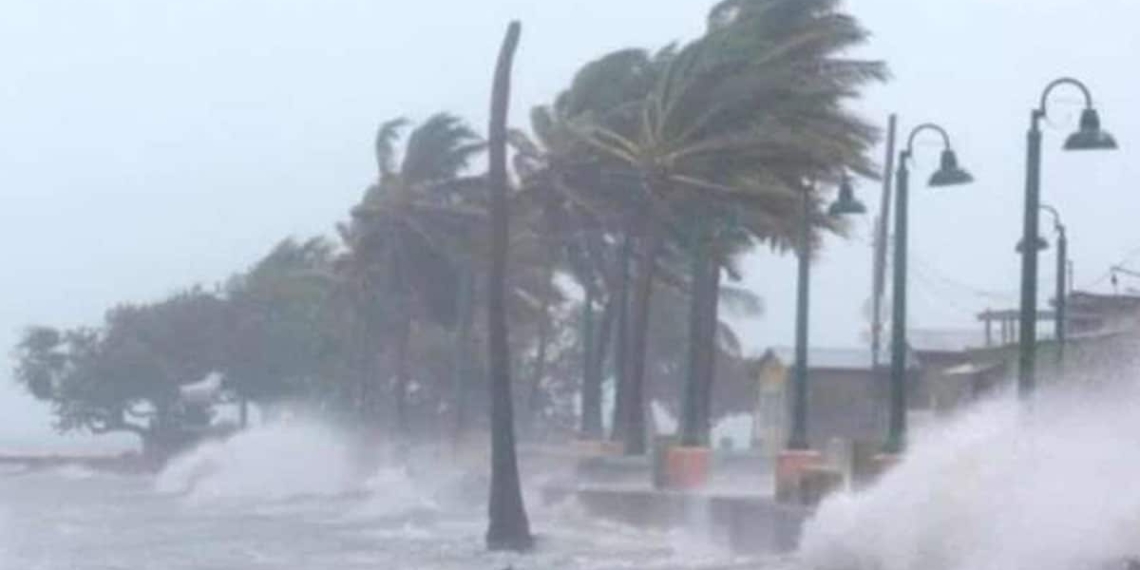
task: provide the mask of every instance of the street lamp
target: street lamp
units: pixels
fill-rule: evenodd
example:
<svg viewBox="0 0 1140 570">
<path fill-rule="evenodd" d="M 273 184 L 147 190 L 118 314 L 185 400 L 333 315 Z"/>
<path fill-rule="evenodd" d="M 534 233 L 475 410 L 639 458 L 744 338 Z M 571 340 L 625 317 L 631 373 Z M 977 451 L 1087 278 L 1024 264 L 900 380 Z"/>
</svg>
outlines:
<svg viewBox="0 0 1140 570">
<path fill-rule="evenodd" d="M 1064 350 L 1066 341 L 1067 283 L 1067 231 L 1058 211 L 1050 205 L 1042 204 L 1040 209 L 1050 214 L 1054 223 L 1054 230 L 1057 235 L 1055 290 L 1055 312 L 1054 331 L 1057 344 L 1057 352 L 1058 361 L 1063 361 Z"/>
<path fill-rule="evenodd" d="M 1050 205 L 1042 204 L 1039 209 L 1051 215 L 1054 225 L 1054 230 L 1057 235 L 1056 272 L 1055 278 L 1056 288 L 1056 309 L 1054 313 L 1054 328 L 1055 336 L 1058 346 L 1058 361 L 1063 360 L 1063 352 L 1065 341 L 1067 294 L 1067 274 L 1068 270 L 1067 247 L 1067 232 L 1058 211 Z M 1037 240 L 1037 250 L 1042 251 L 1048 249 L 1049 245 L 1046 239 L 1039 236 Z M 1024 240 L 1019 240 L 1015 251 L 1022 255 Z"/>
<path fill-rule="evenodd" d="M 1090 92 L 1084 84 L 1074 78 L 1061 78 L 1047 85 L 1041 97 L 1039 107 L 1031 110 L 1031 126 L 1028 133 L 1026 188 L 1024 214 L 1023 243 L 1038 238 L 1039 226 L 1041 155 L 1042 136 L 1039 123 L 1047 116 L 1047 100 L 1054 89 L 1063 85 L 1075 86 L 1083 93 L 1086 107 L 1082 113 L 1078 131 L 1067 138 L 1063 149 L 1070 151 L 1095 150 L 1112 150 L 1117 148 L 1116 140 L 1101 128 L 1100 118 L 1093 106 Z M 1030 396 L 1035 388 L 1038 248 L 1023 248 L 1022 252 L 1019 365 L 1018 372 L 1018 392 L 1023 397 Z"/>
<path fill-rule="evenodd" d="M 808 332 L 810 264 L 810 249 L 812 202 L 809 190 L 805 187 L 803 194 L 797 253 L 798 257 L 797 297 L 795 343 L 795 357 L 793 386 L 792 426 L 787 445 L 787 450 L 800 451 L 811 449 L 807 434 L 807 406 Z M 837 199 L 828 209 L 828 214 L 834 217 L 866 213 L 866 208 L 856 197 L 849 177 L 844 175 L 841 180 Z"/>
<path fill-rule="evenodd" d="M 940 134 L 944 144 L 939 169 L 930 177 L 929 186 L 940 187 L 972 183 L 973 177 L 958 165 L 957 157 L 952 148 L 946 131 L 938 125 L 927 123 L 916 127 L 910 134 L 906 148 L 901 152 L 897 174 L 895 236 L 893 278 L 893 303 L 891 353 L 889 421 L 885 453 L 898 454 L 905 448 L 907 395 L 906 370 L 907 341 L 906 324 L 907 294 L 907 252 L 909 171 L 908 162 L 913 153 L 914 140 L 921 132 L 931 130 Z"/>
</svg>

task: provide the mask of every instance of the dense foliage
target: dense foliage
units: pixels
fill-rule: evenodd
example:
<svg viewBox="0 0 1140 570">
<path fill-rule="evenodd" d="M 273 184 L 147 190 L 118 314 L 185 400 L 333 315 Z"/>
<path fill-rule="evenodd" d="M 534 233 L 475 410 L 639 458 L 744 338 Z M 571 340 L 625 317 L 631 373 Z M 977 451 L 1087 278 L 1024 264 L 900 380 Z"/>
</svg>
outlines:
<svg viewBox="0 0 1140 570">
<path fill-rule="evenodd" d="M 885 66 L 851 57 L 846 51 L 868 37 L 854 19 L 838 11 L 835 0 L 724 0 L 711 10 L 705 35 L 687 43 L 649 49 L 620 49 L 585 65 L 551 103 L 534 108 L 529 127 L 509 131 L 512 155 L 507 208 L 510 218 L 503 310 L 508 325 L 513 399 L 527 438 L 603 438 L 606 423 L 631 454 L 645 452 L 646 410 L 652 400 L 680 416 L 688 444 L 708 444 L 710 424 L 725 413 L 744 411 L 754 398 L 739 340 L 721 318 L 724 311 L 758 316 L 762 303 L 734 285 L 742 256 L 762 246 L 778 252 L 818 243 L 819 233 L 843 229 L 824 213 L 823 189 L 849 172 L 874 177 L 874 164 L 866 156 L 878 133 L 846 104 L 864 85 L 886 78 Z M 405 438 L 452 438 L 486 427 L 490 407 L 487 353 L 488 288 L 493 251 L 488 178 L 469 173 L 485 148 L 484 140 L 462 119 L 442 112 L 414 125 L 401 117 L 381 124 L 372 152 L 378 165 L 375 179 L 331 238 L 285 239 L 254 265 L 215 289 L 193 288 L 153 303 L 128 303 L 110 310 L 101 325 L 64 330 L 29 327 L 16 349 L 16 379 L 36 397 L 52 404 L 60 431 L 116 432 L 139 434 L 148 449 L 174 450 L 215 427 L 217 406 L 252 402 L 265 411 L 295 401 L 327 411 L 358 427 L 400 434 Z M 214 399 L 187 398 L 184 387 L 220 379 Z M 797 227 L 810 224 L 812 244 L 797 244 Z"/>
</svg>

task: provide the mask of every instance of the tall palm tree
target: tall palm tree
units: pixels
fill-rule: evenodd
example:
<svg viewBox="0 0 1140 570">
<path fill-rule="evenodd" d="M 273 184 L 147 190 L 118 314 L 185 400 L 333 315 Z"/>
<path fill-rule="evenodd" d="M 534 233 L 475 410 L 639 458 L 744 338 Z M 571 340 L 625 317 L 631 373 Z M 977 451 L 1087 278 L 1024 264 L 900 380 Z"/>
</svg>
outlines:
<svg viewBox="0 0 1140 570">
<path fill-rule="evenodd" d="M 491 199 L 491 252 L 488 293 L 488 343 L 491 383 L 492 467 L 489 506 L 489 523 L 485 541 L 491 550 L 522 550 L 531 548 L 533 542 L 522 498 L 515 446 L 506 306 L 507 268 L 509 241 L 508 183 L 506 163 L 507 125 L 510 97 L 511 70 L 521 31 L 520 23 L 512 21 L 504 39 L 495 72 L 491 102 L 491 118 L 489 128 L 489 168 L 488 181 Z"/>
<path fill-rule="evenodd" d="M 633 291 L 628 390 L 630 401 L 625 442 L 627 454 L 645 452 L 645 413 L 644 390 L 646 334 L 657 261 L 665 246 L 669 226 L 686 214 L 677 207 L 691 198 L 741 208 L 757 207 L 800 186 L 803 178 L 834 179 L 842 168 L 872 175 L 871 163 L 865 155 L 877 131 L 843 107 L 865 82 L 886 78 L 882 63 L 842 58 L 842 51 L 865 40 L 867 33 L 852 19 L 836 12 L 834 0 L 730 0 L 713 8 L 705 36 L 681 48 L 649 57 L 655 71 L 652 85 L 643 97 L 618 106 L 610 117 L 600 117 L 581 128 L 582 136 L 602 154 L 622 165 L 638 183 L 633 201 L 640 206 L 632 228 L 637 241 L 637 265 Z"/>
<path fill-rule="evenodd" d="M 525 212 L 523 225 L 533 228 L 541 245 L 543 271 L 548 281 L 559 271 L 567 273 L 578 282 L 585 298 L 582 304 L 582 398 L 581 435 L 588 439 L 602 439 L 601 386 L 608 339 L 612 328 L 612 310 L 603 314 L 600 327 L 596 327 L 595 305 L 611 306 L 604 283 L 611 257 L 606 254 L 614 248 L 606 230 L 607 213 L 602 203 L 573 186 L 581 184 L 597 166 L 597 155 L 575 135 L 569 124 L 570 100 L 564 93 L 553 106 L 540 106 L 531 110 L 531 127 L 534 137 L 520 130 L 511 130 L 510 141 L 515 150 L 514 166 L 522 184 L 519 198 Z M 547 327 L 540 326 L 534 380 L 531 387 L 531 414 L 532 420 L 549 337 Z M 544 301 L 540 325 L 549 321 L 549 303 Z"/>
<path fill-rule="evenodd" d="M 401 159 L 395 149 L 408 122 L 402 118 L 387 122 L 380 127 L 375 146 L 379 175 L 377 182 L 370 186 L 360 204 L 352 210 L 353 219 L 347 232 L 348 245 L 364 268 L 362 272 L 371 288 L 382 292 L 385 303 L 390 309 L 386 325 L 391 332 L 395 426 L 405 434 L 408 429 L 409 348 L 418 319 L 451 326 L 457 320 L 456 291 L 460 269 L 455 262 L 456 253 L 467 245 L 461 241 L 471 226 L 484 220 L 483 212 L 455 200 L 457 189 L 469 181 L 460 176 L 473 157 L 483 150 L 483 141 L 457 117 L 442 112 L 432 116 L 409 133 Z"/>
</svg>

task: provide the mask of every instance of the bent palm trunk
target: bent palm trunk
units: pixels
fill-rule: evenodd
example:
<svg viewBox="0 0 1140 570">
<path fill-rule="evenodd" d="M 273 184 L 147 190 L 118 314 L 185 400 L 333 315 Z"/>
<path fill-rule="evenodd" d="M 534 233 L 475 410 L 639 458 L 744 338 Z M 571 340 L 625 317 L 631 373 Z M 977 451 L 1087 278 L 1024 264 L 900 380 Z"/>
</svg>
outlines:
<svg viewBox="0 0 1140 570">
<path fill-rule="evenodd" d="M 397 433 L 406 437 L 409 433 L 407 402 L 409 368 L 409 349 L 411 340 L 412 328 L 410 319 L 404 319 L 397 326 L 394 350 L 395 354 L 395 395 L 394 402 Z"/>
<path fill-rule="evenodd" d="M 467 390 L 471 380 L 471 361 L 474 356 L 471 348 L 472 330 L 474 319 L 474 277 L 470 271 L 465 270 L 461 273 L 459 286 L 457 291 L 459 315 L 455 337 L 453 372 L 454 419 L 452 429 L 452 446 L 457 452 L 461 444 L 466 422 L 467 405 Z"/>
<path fill-rule="evenodd" d="M 626 405 L 628 398 L 628 354 L 630 311 L 629 305 L 630 269 L 632 254 L 633 240 L 627 232 L 623 238 L 619 263 L 619 281 L 616 314 L 616 331 L 614 348 L 613 377 L 614 404 L 612 415 L 610 439 L 615 442 L 624 440 L 625 424 L 627 417 Z"/>
<path fill-rule="evenodd" d="M 633 290 L 628 359 L 627 398 L 626 406 L 627 416 L 624 439 L 626 455 L 645 455 L 647 446 L 646 420 L 647 406 L 644 389 L 646 365 L 649 317 L 656 264 L 663 242 L 662 229 L 656 215 L 651 213 L 646 221 L 642 251 L 638 261 Z"/>
<path fill-rule="evenodd" d="M 682 402 L 681 433 L 682 444 L 686 446 L 697 446 L 702 444 L 701 431 L 701 400 L 706 368 L 705 364 L 707 339 L 706 318 L 708 303 L 707 279 L 708 267 L 711 263 L 707 243 L 707 230 L 700 226 L 694 249 L 691 255 L 691 285 L 687 340 L 687 372 Z"/>
<path fill-rule="evenodd" d="M 506 146 L 511 67 L 521 31 L 519 22 L 511 22 L 502 46 L 495 74 L 489 132 L 489 172 L 488 179 L 491 195 L 491 256 L 488 293 L 488 311 L 492 457 L 490 495 L 488 509 L 489 523 L 485 541 L 490 550 L 524 550 L 534 546 L 523 502 L 516 455 L 511 390 L 511 365 L 505 304 L 506 275 L 509 240 L 507 197 Z"/>
<path fill-rule="evenodd" d="M 583 438 L 589 440 L 601 440 L 604 434 L 602 415 L 602 391 L 603 373 L 608 346 L 614 321 L 615 303 L 612 297 L 604 306 L 602 316 L 601 327 L 586 364 L 585 376 L 582 388 L 582 413 L 580 431 Z"/>
<path fill-rule="evenodd" d="M 702 381 L 699 387 L 698 430 L 698 444 L 707 446 L 711 444 L 711 433 L 713 425 L 712 408 L 712 400 L 716 377 L 716 360 L 718 352 L 717 333 L 719 325 L 719 298 L 721 275 L 720 266 L 711 259 L 705 268 L 703 294 L 705 306 L 702 312 L 703 323 L 702 332 L 702 340 L 703 344 L 700 377 Z"/>
<path fill-rule="evenodd" d="M 537 344 L 535 358 L 534 371 L 527 403 L 527 416 L 529 425 L 535 427 L 539 418 L 542 384 L 546 374 L 547 356 L 551 323 L 550 310 L 551 301 L 549 295 L 544 295 L 541 303 L 537 335 Z M 548 275 L 554 274 L 551 266 Z"/>
</svg>

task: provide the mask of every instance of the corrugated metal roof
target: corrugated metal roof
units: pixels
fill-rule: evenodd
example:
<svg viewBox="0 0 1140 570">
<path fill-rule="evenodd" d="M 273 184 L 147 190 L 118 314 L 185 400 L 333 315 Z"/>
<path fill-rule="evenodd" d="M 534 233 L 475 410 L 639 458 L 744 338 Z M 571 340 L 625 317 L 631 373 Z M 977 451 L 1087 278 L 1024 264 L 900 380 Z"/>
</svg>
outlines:
<svg viewBox="0 0 1140 570">
<path fill-rule="evenodd" d="M 986 346 L 984 330 L 963 329 L 959 330 L 909 329 L 907 333 L 909 343 L 913 350 L 920 352 L 963 352 L 968 349 Z"/>
<path fill-rule="evenodd" d="M 868 348 L 810 348 L 808 352 L 808 369 L 823 370 L 837 370 L 868 371 L 872 370 L 872 354 Z M 785 366 L 791 367 L 795 359 L 795 352 L 793 347 L 773 347 L 766 353 L 764 357 L 772 356 Z M 879 367 L 887 367 L 890 363 L 890 352 L 884 352 L 879 359 Z M 918 368 L 918 362 L 912 350 L 908 355 L 908 368 Z"/>
</svg>

